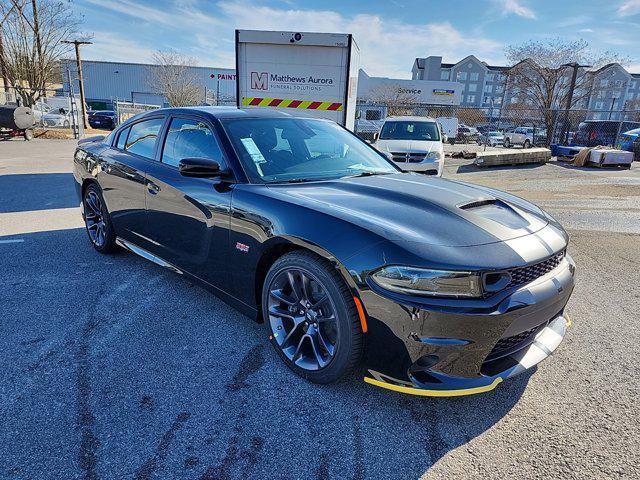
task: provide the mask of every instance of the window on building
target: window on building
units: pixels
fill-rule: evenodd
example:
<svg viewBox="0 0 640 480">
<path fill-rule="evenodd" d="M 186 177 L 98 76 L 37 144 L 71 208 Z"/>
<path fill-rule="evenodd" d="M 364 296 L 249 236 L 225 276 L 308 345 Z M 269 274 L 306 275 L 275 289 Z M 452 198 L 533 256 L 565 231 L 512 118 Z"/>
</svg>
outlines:
<svg viewBox="0 0 640 480">
<path fill-rule="evenodd" d="M 594 106 L 596 110 L 600 110 L 603 109 L 603 102 L 601 101 L 597 101 Z"/>
<path fill-rule="evenodd" d="M 468 91 L 471 92 L 476 92 L 478 84 L 472 83 L 468 85 Z"/>
<path fill-rule="evenodd" d="M 614 84 L 615 86 L 615 87 L 619 88 L 622 87 L 623 81 L 621 80 L 616 80 Z"/>
<path fill-rule="evenodd" d="M 458 72 L 457 75 L 457 80 L 467 81 L 467 72 L 463 72 L 465 71 L 461 72 Z"/>
<path fill-rule="evenodd" d="M 605 97 L 605 92 L 603 91 L 598 91 L 597 96 L 598 99 L 601 99 Z"/>
<path fill-rule="evenodd" d="M 468 95 L 467 98 L 467 103 L 475 103 L 476 100 L 476 96 L 474 95 Z"/>
<path fill-rule="evenodd" d="M 484 96 L 483 101 L 484 104 L 490 104 L 491 102 L 491 97 L 489 96 Z"/>
<path fill-rule="evenodd" d="M 637 83 L 635 80 L 630 82 L 630 88 L 632 89 L 636 89 Z"/>
<path fill-rule="evenodd" d="M 514 96 L 510 98 L 510 103 L 513 104 L 519 103 L 518 102 L 518 97 Z"/>
<path fill-rule="evenodd" d="M 600 86 L 603 87 L 608 87 L 609 85 L 609 80 L 607 79 L 601 79 L 600 82 Z"/>
<path fill-rule="evenodd" d="M 486 84 L 484 87 L 484 92 L 487 93 L 491 93 L 492 91 L 492 85 Z"/>
<path fill-rule="evenodd" d="M 470 75 L 470 80 L 473 81 L 478 81 L 479 77 L 479 73 L 477 72 L 471 72 Z"/>
<path fill-rule="evenodd" d="M 505 88 L 501 85 L 496 85 L 495 89 L 495 93 L 502 93 L 504 89 Z"/>
<path fill-rule="evenodd" d="M 441 73 L 441 80 L 449 80 L 450 76 L 450 71 L 448 70 L 442 70 Z"/>
<path fill-rule="evenodd" d="M 150 159 L 154 159 L 154 152 L 158 134 L 164 122 L 164 118 L 156 118 L 139 122 L 133 125 L 127 138 L 125 148 L 129 152 Z"/>
<path fill-rule="evenodd" d="M 501 82 L 505 81 L 506 78 L 504 74 L 498 74 L 496 78 L 496 80 Z"/>
<path fill-rule="evenodd" d="M 494 97 L 494 105 L 501 105 L 502 102 L 502 98 L 500 97 Z"/>
<path fill-rule="evenodd" d="M 488 73 L 486 76 L 486 80 L 492 82 L 495 80 L 495 74 L 493 73 Z"/>
</svg>

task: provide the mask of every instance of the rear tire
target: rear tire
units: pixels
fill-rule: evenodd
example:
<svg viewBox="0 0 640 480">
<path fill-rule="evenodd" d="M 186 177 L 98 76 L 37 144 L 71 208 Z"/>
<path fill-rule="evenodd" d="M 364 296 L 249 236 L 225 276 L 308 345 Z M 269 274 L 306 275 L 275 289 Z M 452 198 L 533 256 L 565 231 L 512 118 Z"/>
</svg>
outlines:
<svg viewBox="0 0 640 480">
<path fill-rule="evenodd" d="M 83 198 L 83 215 L 85 222 L 86 231 L 93 246 L 97 251 L 103 254 L 113 253 L 117 249 L 115 232 L 100 188 L 97 184 L 93 183 L 86 188 Z"/>
<path fill-rule="evenodd" d="M 505 138 L 504 143 L 504 147 L 506 148 L 510 148 L 511 146 L 510 140 L 507 138 Z"/>
<path fill-rule="evenodd" d="M 525 149 L 529 149 L 531 147 L 531 143 L 527 138 L 524 142 L 523 147 Z"/>
<path fill-rule="evenodd" d="M 286 365 L 297 374 L 314 383 L 325 384 L 335 382 L 351 372 L 360 361 L 363 347 L 363 333 L 354 300 L 348 287 L 335 268 L 325 260 L 309 252 L 292 252 L 281 257 L 273 264 L 266 276 L 262 289 L 262 314 L 270 334 L 270 341 Z"/>
</svg>

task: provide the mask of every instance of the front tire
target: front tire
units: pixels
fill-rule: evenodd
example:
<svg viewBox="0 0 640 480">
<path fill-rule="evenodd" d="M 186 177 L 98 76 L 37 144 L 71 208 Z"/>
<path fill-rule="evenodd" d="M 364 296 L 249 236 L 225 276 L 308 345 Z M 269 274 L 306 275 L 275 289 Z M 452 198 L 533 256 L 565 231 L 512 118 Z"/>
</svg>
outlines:
<svg viewBox="0 0 640 480">
<path fill-rule="evenodd" d="M 504 141 L 504 147 L 506 148 L 510 148 L 511 144 L 509 139 L 507 137 Z"/>
<path fill-rule="evenodd" d="M 529 149 L 531 147 L 531 143 L 527 138 L 524 142 L 523 147 L 525 149 Z"/>
<path fill-rule="evenodd" d="M 262 313 L 270 333 L 271 343 L 287 366 L 296 373 L 314 383 L 325 384 L 335 382 L 352 371 L 361 358 L 363 342 L 360 322 L 353 298 L 348 287 L 335 269 L 326 261 L 309 252 L 292 252 L 278 259 L 272 266 L 266 276 L 262 291 Z"/>
<path fill-rule="evenodd" d="M 95 184 L 90 184 L 86 189 L 83 198 L 84 217 L 86 230 L 93 247 L 99 252 L 105 254 L 114 252 L 117 248 L 116 241 L 116 235 L 99 186 Z"/>
</svg>

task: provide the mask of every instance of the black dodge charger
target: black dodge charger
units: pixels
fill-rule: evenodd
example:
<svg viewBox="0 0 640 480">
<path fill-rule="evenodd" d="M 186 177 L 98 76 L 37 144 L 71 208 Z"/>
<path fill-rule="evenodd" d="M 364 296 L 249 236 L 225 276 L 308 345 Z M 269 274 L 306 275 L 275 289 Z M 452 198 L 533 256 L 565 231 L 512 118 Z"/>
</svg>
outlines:
<svg viewBox="0 0 640 480">
<path fill-rule="evenodd" d="M 289 368 L 311 381 L 328 384 L 359 368 L 366 382 L 392 390 L 426 396 L 466 395 L 491 390 L 501 381 L 533 367 L 557 349 L 570 323 L 563 310 L 573 290 L 575 265 L 566 251 L 568 238 L 562 227 L 541 209 L 517 197 L 484 187 L 401 172 L 391 161 L 345 129 L 329 121 L 297 118 L 271 110 L 208 107 L 154 110 L 132 118 L 107 136 L 82 140 L 74 155 L 74 175 L 90 242 L 99 253 L 109 253 L 121 247 L 197 281 L 252 318 L 265 324 L 265 335 Z"/>
</svg>

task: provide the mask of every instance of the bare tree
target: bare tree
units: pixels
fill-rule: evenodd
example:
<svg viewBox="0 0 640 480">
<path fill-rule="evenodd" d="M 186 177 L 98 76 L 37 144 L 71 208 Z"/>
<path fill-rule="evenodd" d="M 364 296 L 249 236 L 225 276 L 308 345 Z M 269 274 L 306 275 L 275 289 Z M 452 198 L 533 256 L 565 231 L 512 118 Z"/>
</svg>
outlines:
<svg viewBox="0 0 640 480">
<path fill-rule="evenodd" d="M 69 46 L 61 42 L 70 39 L 77 34 L 80 21 L 73 14 L 69 3 L 58 0 L 7 0 L 0 3 L 0 19 L 5 19 L 1 25 L 0 35 L 2 42 L 0 57 L 1 70 L 7 82 L 11 84 L 26 105 L 32 105 L 45 91 L 48 84 L 59 79 L 59 67 L 61 58 L 69 52 Z"/>
<path fill-rule="evenodd" d="M 386 84 L 382 84 L 371 89 L 367 96 L 368 101 L 373 103 L 385 105 L 387 108 L 388 115 L 406 115 L 410 113 L 410 106 L 415 105 L 418 101 L 418 96 L 399 86 L 391 83 Z"/>
<path fill-rule="evenodd" d="M 195 105 L 202 103 L 204 96 L 204 90 L 203 86 L 191 68 L 197 62 L 192 58 L 188 57 L 174 51 L 157 51 L 153 57 L 153 65 L 149 67 L 150 86 L 154 91 L 159 93 L 166 97 L 171 106 L 176 107 Z"/>
<path fill-rule="evenodd" d="M 516 96 L 521 105 L 537 113 L 537 121 L 545 124 L 548 134 L 552 133 L 557 110 L 571 108 L 582 105 L 592 94 L 595 78 L 602 79 L 610 72 L 604 67 L 615 64 L 625 65 L 630 60 L 612 52 L 599 52 L 592 50 L 585 40 L 568 41 L 559 38 L 543 41 L 530 41 L 520 45 L 506 47 L 506 57 L 512 65 L 507 71 L 507 83 L 505 87 L 511 96 Z M 577 69 L 573 96 L 570 95 L 573 68 L 566 65 L 573 62 L 590 66 Z M 567 104 L 571 96 L 571 106 Z"/>
</svg>

